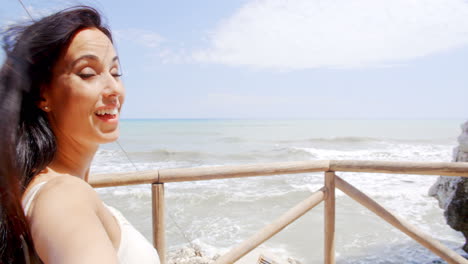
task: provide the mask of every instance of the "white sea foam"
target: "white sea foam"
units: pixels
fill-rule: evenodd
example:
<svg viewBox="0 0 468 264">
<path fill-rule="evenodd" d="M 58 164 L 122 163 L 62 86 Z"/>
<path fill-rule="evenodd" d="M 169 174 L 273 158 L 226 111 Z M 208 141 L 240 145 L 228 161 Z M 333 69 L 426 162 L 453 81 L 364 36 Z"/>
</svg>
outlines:
<svg viewBox="0 0 468 264">
<path fill-rule="evenodd" d="M 219 123 L 204 123 L 202 127 L 193 128 L 188 123 L 173 129 L 174 133 L 159 134 L 156 138 L 152 129 L 140 139 L 131 138 L 132 142 L 126 150 L 129 158 L 115 146 L 101 149 L 97 154 L 92 169 L 92 173 L 144 170 L 168 168 L 208 166 L 296 160 L 318 160 L 341 159 L 419 161 L 450 161 L 453 147 L 450 140 L 388 139 L 394 137 L 390 134 L 379 137 L 373 135 L 328 137 L 321 135 L 307 136 L 307 133 L 273 136 L 263 131 L 275 131 L 275 125 L 255 126 L 255 122 L 239 123 L 239 131 L 231 122 L 227 131 L 221 131 Z M 305 173 L 301 174 L 175 183 L 166 184 L 167 234 L 169 248 L 173 253 L 189 244 L 180 233 L 181 228 L 189 240 L 194 240 L 207 257 L 213 257 L 245 239 L 323 186 L 323 173 Z M 402 259 L 422 260 L 414 263 L 428 262 L 437 258 L 416 246 L 407 238 L 337 189 L 337 252 L 340 263 L 401 263 Z M 453 248 L 459 247 L 463 240 L 462 236 L 447 226 L 435 199 L 428 197 L 427 192 L 437 176 L 428 176 L 346 172 L 337 174 L 386 207 Z M 323 241 L 322 227 L 317 230 L 311 227 L 323 226 L 322 206 L 318 206 L 267 243 L 268 247 L 276 253 L 293 257 L 307 263 L 321 262 L 321 248 Z M 115 203 L 147 237 L 151 239 L 150 220 L 151 192 L 149 186 L 133 186 L 98 189 L 104 200 Z M 155 149 L 164 150 L 155 154 L 174 153 L 161 160 L 152 160 L 148 158 Z M 283 124 L 277 131 L 285 131 Z M 149 143 L 154 137 L 159 141 Z M 214 142 L 209 144 L 193 142 Z M 125 147 L 125 138 L 121 141 Z"/>
</svg>

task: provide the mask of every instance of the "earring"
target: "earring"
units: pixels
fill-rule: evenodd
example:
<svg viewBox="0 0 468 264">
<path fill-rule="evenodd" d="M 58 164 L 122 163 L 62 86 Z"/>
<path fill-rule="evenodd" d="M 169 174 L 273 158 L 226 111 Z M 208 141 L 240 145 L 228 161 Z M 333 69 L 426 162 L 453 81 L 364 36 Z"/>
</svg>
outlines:
<svg viewBox="0 0 468 264">
<path fill-rule="evenodd" d="M 44 108 L 45 111 L 48 111 L 49 109 L 48 105 L 47 107 L 46 105 Z"/>
</svg>

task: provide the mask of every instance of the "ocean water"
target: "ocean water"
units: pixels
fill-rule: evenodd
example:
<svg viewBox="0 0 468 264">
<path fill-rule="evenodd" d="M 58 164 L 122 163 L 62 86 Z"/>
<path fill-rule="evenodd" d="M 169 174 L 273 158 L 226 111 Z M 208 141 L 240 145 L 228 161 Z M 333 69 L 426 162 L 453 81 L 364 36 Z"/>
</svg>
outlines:
<svg viewBox="0 0 468 264">
<path fill-rule="evenodd" d="M 121 124 L 121 137 L 118 141 L 126 153 L 115 143 L 101 146 L 92 165 L 91 173 L 131 171 L 155 169 L 291 161 L 340 159 L 450 162 L 463 120 L 123 120 Z M 189 241 L 199 247 L 204 255 L 211 256 L 225 252 L 231 247 L 242 241 L 323 186 L 323 173 L 305 173 L 299 174 L 166 184 L 166 231 L 168 250 L 173 252 L 188 245 Z M 439 258 L 339 191 L 337 191 L 336 212 L 336 245 L 337 263 L 430 263 Z M 389 209 L 460 253 L 464 240 L 463 236 L 446 225 L 443 213 L 436 200 L 426 194 L 438 176 L 401 175 L 362 173 L 338 173 L 346 180 Z M 303 263 L 318 263 L 323 261 L 323 205 L 319 205 L 304 216 L 265 243 L 264 247 L 277 255 L 294 258 Z M 97 191 L 105 202 L 117 208 L 151 241 L 151 192 L 148 185 L 102 188 Z"/>
</svg>

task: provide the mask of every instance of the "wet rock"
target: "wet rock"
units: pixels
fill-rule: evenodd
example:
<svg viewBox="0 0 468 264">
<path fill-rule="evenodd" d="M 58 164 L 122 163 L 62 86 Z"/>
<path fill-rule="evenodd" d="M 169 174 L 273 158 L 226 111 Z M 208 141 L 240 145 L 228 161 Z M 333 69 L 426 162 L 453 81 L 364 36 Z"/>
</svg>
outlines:
<svg viewBox="0 0 468 264">
<path fill-rule="evenodd" d="M 465 237 L 466 241 L 463 248 L 465 252 L 468 252 L 468 178 L 462 177 L 457 177 L 441 176 L 429 190 L 429 195 L 438 199 L 439 205 L 444 211 L 444 215 L 449 225 L 455 230 L 462 232 Z M 462 125 L 462 132 L 458 139 L 459 146 L 454 149 L 453 158 L 453 162 L 468 162 L 468 121 Z"/>
<path fill-rule="evenodd" d="M 213 264 L 217 259 L 222 256 L 218 253 L 214 253 L 213 250 L 203 250 L 208 248 L 205 246 L 194 243 L 191 243 L 176 250 L 170 251 L 167 257 L 168 261 L 167 264 Z M 267 249 L 262 245 L 252 251 L 248 254 L 234 263 L 244 264 L 245 263 L 257 263 L 259 259 L 260 255 L 265 256 L 270 260 L 274 260 L 271 263 L 275 263 L 302 264 L 299 260 L 289 257 L 285 260 L 275 255 Z M 274 259 L 269 258 L 274 257 Z"/>
<path fill-rule="evenodd" d="M 169 252 L 168 259 L 168 264 L 209 264 L 214 263 L 219 256 L 210 256 L 201 250 L 200 246 L 194 244 L 190 244 L 192 245 L 185 246 L 173 252 Z"/>
</svg>

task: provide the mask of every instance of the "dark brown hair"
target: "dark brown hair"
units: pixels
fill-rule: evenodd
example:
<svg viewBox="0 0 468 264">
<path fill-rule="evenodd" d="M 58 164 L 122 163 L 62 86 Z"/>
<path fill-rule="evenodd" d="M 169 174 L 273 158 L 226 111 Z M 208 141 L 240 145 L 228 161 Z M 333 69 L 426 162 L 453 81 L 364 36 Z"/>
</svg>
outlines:
<svg viewBox="0 0 468 264">
<path fill-rule="evenodd" d="M 12 26 L 3 32 L 3 47 L 6 57 L 5 61 L 0 70 L 0 263 L 31 263 L 40 262 L 35 253 L 27 221 L 21 203 L 21 198 L 25 189 L 34 176 L 41 172 L 53 159 L 57 148 L 55 137 L 51 129 L 46 114 L 36 106 L 40 99 L 40 87 L 51 82 L 52 76 L 51 70 L 56 63 L 60 55 L 76 33 L 82 28 L 96 28 L 100 30 L 112 40 L 111 34 L 107 27 L 102 24 L 99 12 L 89 6 L 78 6 L 55 13 L 29 24 Z"/>
</svg>

